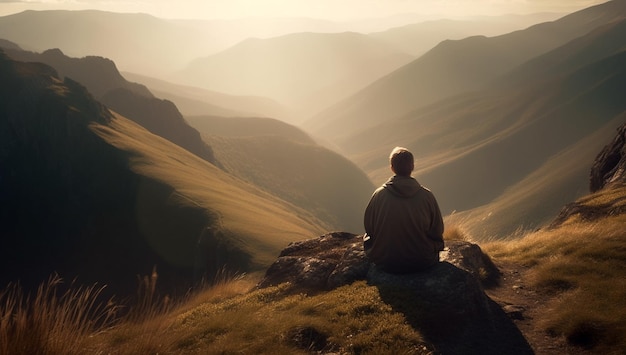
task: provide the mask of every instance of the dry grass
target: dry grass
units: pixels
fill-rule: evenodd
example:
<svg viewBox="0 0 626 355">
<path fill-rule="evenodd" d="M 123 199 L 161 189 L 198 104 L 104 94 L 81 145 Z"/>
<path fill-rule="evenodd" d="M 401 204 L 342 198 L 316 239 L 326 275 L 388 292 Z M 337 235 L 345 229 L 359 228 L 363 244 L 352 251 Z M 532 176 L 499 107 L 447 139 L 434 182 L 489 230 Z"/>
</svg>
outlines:
<svg viewBox="0 0 626 355">
<path fill-rule="evenodd" d="M 443 236 L 444 241 L 465 241 L 472 242 L 470 235 L 465 231 L 462 227 L 454 225 L 446 225 Z"/>
<path fill-rule="evenodd" d="M 207 213 L 215 216 L 215 222 L 212 227 L 221 232 L 235 246 L 251 256 L 253 265 L 266 267 L 274 261 L 276 255 L 290 242 L 311 238 L 321 235 L 327 230 L 322 222 L 306 211 L 277 198 L 242 180 L 238 179 L 170 142 L 155 136 L 136 124 L 120 116 L 116 116 L 108 126 L 94 124 L 90 127 L 96 134 L 115 147 L 132 154 L 131 169 L 137 173 L 165 183 L 174 188 L 182 205 L 205 209 Z M 159 235 L 158 225 L 153 217 L 146 225 L 151 228 L 147 236 L 163 255 L 169 255 L 181 245 L 180 240 L 172 241 Z M 177 261 L 184 262 L 189 258 L 179 252 Z"/>
<path fill-rule="evenodd" d="M 571 343 L 596 350 L 610 352 L 614 349 L 626 349 L 626 228 L 626 215 L 605 218 L 597 222 L 584 222 L 574 217 L 558 229 L 538 231 L 517 241 L 487 243 L 484 248 L 494 259 L 511 261 L 531 267 L 530 276 L 535 286 L 552 296 L 549 311 L 544 313 L 538 321 L 543 328 L 551 333 L 564 335 Z"/>
<path fill-rule="evenodd" d="M 70 284 L 68 291 L 61 291 L 64 285 L 61 279 L 57 276 L 52 276 L 48 281 L 40 286 L 34 295 L 25 295 L 18 285 L 11 285 L 0 294 L 0 354 L 85 354 L 86 339 L 98 329 L 110 325 L 115 315 L 116 307 L 110 303 L 103 305 L 97 301 L 103 288 L 98 286 L 73 288 Z"/>
<path fill-rule="evenodd" d="M 363 281 L 325 293 L 313 296 L 287 294 L 285 285 L 256 291 L 218 303 L 206 303 L 180 316 L 170 331 L 179 339 L 177 353 L 185 354 L 192 353 L 212 354 L 233 353 L 275 354 L 282 353 L 297 354 L 312 351 L 337 351 L 354 354 L 373 354 L 382 353 L 413 354 L 428 353 L 420 335 L 407 324 L 403 316 L 381 300 L 376 287 L 368 286 Z"/>
<path fill-rule="evenodd" d="M 34 295 L 24 293 L 18 285 L 12 285 L 0 293 L 0 354 L 81 354 L 90 353 L 143 354 L 170 353 L 180 340 L 170 334 L 169 330 L 175 322 L 177 316 L 207 302 L 218 302 L 248 292 L 256 282 L 241 275 L 220 274 L 211 285 L 207 285 L 181 299 L 172 300 L 167 297 L 160 297 L 156 292 L 157 274 L 154 272 L 142 279 L 138 289 L 138 297 L 135 304 L 126 308 L 111 301 L 102 303 L 101 294 L 104 287 L 77 287 L 72 284 L 65 285 L 60 277 L 54 276 L 40 286 Z"/>
</svg>

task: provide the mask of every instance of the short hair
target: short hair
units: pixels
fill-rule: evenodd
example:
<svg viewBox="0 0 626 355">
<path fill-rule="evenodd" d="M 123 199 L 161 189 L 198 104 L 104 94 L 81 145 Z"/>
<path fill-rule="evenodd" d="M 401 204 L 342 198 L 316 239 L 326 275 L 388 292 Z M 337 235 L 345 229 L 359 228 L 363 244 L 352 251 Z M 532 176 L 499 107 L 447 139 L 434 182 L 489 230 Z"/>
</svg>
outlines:
<svg viewBox="0 0 626 355">
<path fill-rule="evenodd" d="M 391 166 L 392 171 L 397 175 L 402 176 L 410 176 L 414 168 L 414 157 L 412 153 L 407 149 L 402 147 L 395 147 L 392 151 L 389 158 Z"/>
</svg>

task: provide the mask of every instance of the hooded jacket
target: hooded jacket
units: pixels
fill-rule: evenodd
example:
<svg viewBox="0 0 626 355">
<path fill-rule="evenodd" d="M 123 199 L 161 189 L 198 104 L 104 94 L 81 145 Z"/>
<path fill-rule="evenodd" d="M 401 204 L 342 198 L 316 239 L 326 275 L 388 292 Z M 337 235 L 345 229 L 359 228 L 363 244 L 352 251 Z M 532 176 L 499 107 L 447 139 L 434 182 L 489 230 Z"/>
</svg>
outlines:
<svg viewBox="0 0 626 355">
<path fill-rule="evenodd" d="M 426 269 L 438 262 L 439 258 L 438 252 L 443 249 L 443 221 L 438 204 L 432 192 L 421 185 L 414 178 L 395 175 L 374 192 L 366 209 L 364 217 L 365 232 L 370 236 L 371 248 L 368 253 L 370 260 L 385 271 L 396 273 L 405 273 L 418 271 Z"/>
</svg>

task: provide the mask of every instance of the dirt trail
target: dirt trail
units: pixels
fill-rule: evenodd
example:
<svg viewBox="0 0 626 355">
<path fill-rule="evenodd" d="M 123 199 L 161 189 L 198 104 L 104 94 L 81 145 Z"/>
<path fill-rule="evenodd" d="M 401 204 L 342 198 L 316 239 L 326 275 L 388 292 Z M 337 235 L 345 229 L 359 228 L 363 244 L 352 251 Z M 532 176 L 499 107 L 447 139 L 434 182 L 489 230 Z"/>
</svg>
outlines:
<svg viewBox="0 0 626 355">
<path fill-rule="evenodd" d="M 501 306 L 518 327 L 533 349 L 536 354 L 541 355 L 588 355 L 593 353 L 568 344 L 564 337 L 555 337 L 551 336 L 541 328 L 537 321 L 542 313 L 548 311 L 550 300 L 554 297 L 538 291 L 532 287 L 528 279 L 528 268 L 508 263 L 496 263 L 502 274 L 501 284 L 496 287 L 486 290 L 487 295 Z"/>
</svg>

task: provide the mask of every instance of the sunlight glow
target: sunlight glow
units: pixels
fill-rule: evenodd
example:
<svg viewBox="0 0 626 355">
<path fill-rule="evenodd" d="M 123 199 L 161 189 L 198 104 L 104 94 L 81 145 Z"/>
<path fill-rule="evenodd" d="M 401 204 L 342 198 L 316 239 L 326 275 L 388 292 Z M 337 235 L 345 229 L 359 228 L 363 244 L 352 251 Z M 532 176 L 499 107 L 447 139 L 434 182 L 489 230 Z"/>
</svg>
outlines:
<svg viewBox="0 0 626 355">
<path fill-rule="evenodd" d="M 558 12 L 570 12 L 593 5 L 605 2 L 605 0 L 550 0 L 546 1 L 530 0 L 423 0 L 419 1 L 403 0 L 245 0 L 216 0 L 212 1 L 192 0 L 171 1 L 165 0 L 58 0 L 25 1 L 13 0 L 15 1 L 0 1 L 0 15 L 5 15 L 30 9 L 35 10 L 45 10 L 62 9 L 75 10 L 92 9 L 116 12 L 142 12 L 165 18 L 229 19 L 251 17 L 309 17 L 340 21 L 392 16 L 409 13 L 435 17 L 458 17 L 480 15 L 495 15 L 509 13 Z"/>
</svg>

